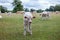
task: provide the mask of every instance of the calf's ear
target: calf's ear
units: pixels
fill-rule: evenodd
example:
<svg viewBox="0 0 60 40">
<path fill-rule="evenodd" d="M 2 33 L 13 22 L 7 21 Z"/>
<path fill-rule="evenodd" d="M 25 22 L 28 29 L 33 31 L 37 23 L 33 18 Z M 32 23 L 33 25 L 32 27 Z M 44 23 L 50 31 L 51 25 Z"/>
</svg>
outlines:
<svg viewBox="0 0 60 40">
<path fill-rule="evenodd" d="M 33 18 L 36 18 L 34 15 Z"/>
</svg>

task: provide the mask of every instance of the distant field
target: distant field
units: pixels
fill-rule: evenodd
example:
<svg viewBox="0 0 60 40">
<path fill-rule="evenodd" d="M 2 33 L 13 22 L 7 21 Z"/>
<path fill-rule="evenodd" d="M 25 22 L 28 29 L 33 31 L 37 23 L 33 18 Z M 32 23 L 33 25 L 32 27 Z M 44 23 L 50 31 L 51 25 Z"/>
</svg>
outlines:
<svg viewBox="0 0 60 40">
<path fill-rule="evenodd" d="M 4 17 L 1 19 L 0 20 L 0 40 L 60 40 L 60 14 L 51 14 L 51 15 L 50 19 L 46 20 L 41 20 L 41 17 L 37 14 L 35 19 L 33 19 L 32 25 L 32 29 L 33 33 L 31 37 L 31 34 L 30 36 L 28 32 L 26 37 L 25 35 L 24 37 L 23 33 L 23 29 L 24 31 L 23 26 L 23 15 L 21 14 L 12 14 L 11 16 L 7 16 L 7 14 L 0 14 Z"/>
</svg>

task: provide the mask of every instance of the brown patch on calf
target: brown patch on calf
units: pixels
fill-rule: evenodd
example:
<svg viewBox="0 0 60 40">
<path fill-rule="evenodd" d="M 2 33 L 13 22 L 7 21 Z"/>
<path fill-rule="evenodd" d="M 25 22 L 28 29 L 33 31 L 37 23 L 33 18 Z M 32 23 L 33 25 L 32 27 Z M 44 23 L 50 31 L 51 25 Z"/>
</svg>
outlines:
<svg viewBox="0 0 60 40">
<path fill-rule="evenodd" d="M 46 17 L 46 14 L 42 14 L 42 17 Z"/>
</svg>

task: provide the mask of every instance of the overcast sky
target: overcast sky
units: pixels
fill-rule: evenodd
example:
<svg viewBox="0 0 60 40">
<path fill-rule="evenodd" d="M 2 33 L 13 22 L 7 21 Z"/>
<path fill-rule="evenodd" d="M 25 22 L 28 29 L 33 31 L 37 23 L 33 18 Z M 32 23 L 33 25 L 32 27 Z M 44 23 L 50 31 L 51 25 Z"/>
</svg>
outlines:
<svg viewBox="0 0 60 40">
<path fill-rule="evenodd" d="M 50 7 L 51 6 L 55 6 L 56 4 L 60 4 L 60 0 L 21 0 L 24 7 L 25 8 L 27 8 L 32 9 L 30 8 L 37 9 L 45 9 Z M 8 10 L 12 10 L 13 8 L 12 4 L 10 4 L 14 1 L 10 0 L 0 0 L 0 5 L 2 5 L 8 8 Z"/>
</svg>

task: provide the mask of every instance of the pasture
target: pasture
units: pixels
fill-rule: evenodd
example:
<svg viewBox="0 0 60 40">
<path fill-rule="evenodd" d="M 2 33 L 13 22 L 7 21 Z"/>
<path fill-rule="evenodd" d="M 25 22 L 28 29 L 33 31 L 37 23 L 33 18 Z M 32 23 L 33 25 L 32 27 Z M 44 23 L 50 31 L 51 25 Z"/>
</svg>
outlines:
<svg viewBox="0 0 60 40">
<path fill-rule="evenodd" d="M 1 19 L 0 20 L 0 40 L 60 40 L 60 14 L 51 14 L 51 18 L 47 20 L 41 20 L 41 17 L 37 14 L 35 19 L 33 19 L 32 23 L 31 27 L 32 25 L 32 33 L 34 34 L 30 35 L 29 34 L 28 32 L 26 37 L 25 35 L 24 37 L 23 32 L 24 31 L 23 27 L 24 29 L 23 24 L 23 15 L 21 14 L 13 14 L 10 16 L 5 15 L 7 14 L 0 14 L 4 17 Z"/>
</svg>

